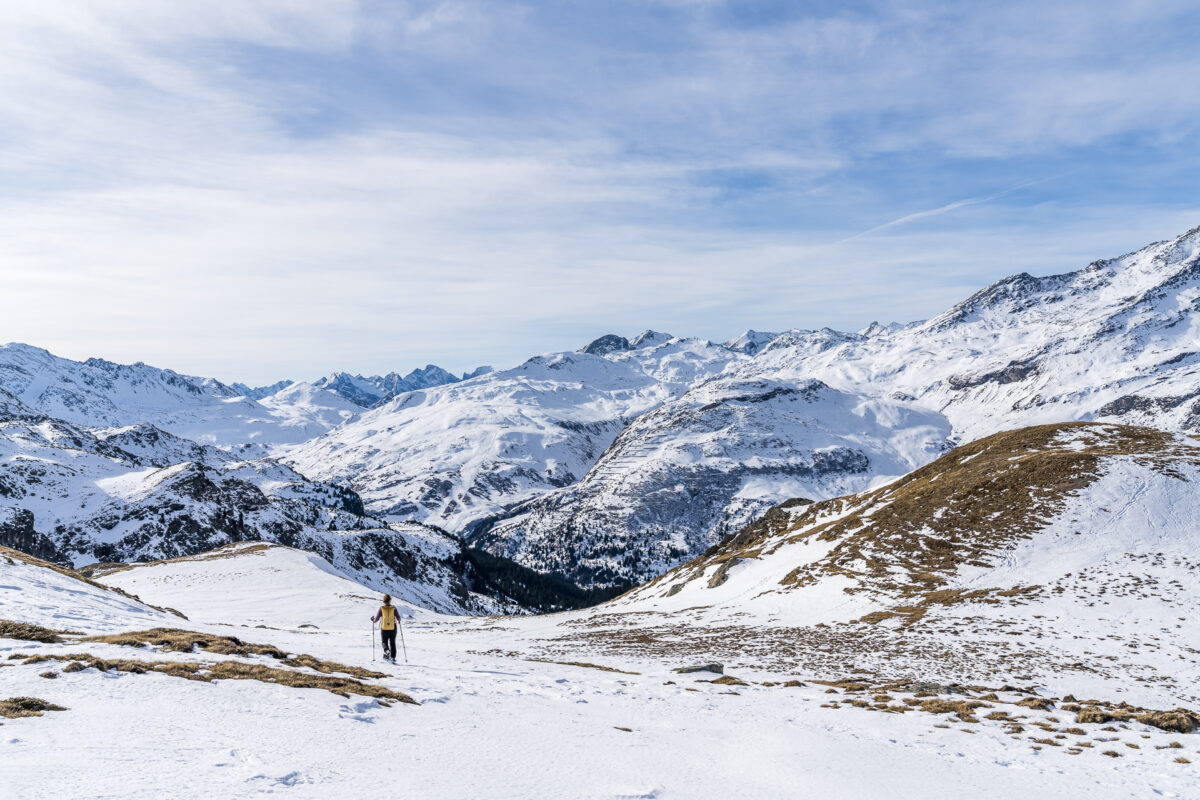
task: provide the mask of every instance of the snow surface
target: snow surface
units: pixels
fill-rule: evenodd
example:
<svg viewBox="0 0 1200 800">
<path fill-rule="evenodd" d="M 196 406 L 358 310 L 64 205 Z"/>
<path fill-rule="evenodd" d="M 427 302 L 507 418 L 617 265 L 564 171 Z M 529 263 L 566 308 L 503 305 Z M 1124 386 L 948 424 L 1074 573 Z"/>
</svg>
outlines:
<svg viewBox="0 0 1200 800">
<path fill-rule="evenodd" d="M 0 638 L 0 696 L 36 696 L 68 708 L 39 717 L 1 721 L 0 782 L 7 796 L 25 798 L 192 798 L 282 796 L 302 798 L 418 796 L 424 798 L 796 798 L 924 797 L 933 798 L 1190 797 L 1196 785 L 1194 767 L 1172 762 L 1181 752 L 1195 757 L 1196 738 L 1137 726 L 1119 735 L 1143 748 L 1115 760 L 1090 750 L 1076 757 L 1050 747 L 1038 750 L 990 725 L 934 727 L 943 717 L 828 708 L 824 687 L 721 686 L 703 682 L 709 675 L 675 675 L 676 662 L 622 657 L 596 649 L 556 656 L 547 650 L 554 638 L 601 612 L 498 620 L 450 618 L 415 612 L 404 628 L 409 662 L 387 667 L 371 660 L 369 619 L 378 598 L 307 555 L 274 549 L 231 558 L 142 567 L 110 576 L 136 585 L 148 602 L 172 605 L 193 618 L 188 622 L 33 566 L 0 562 L 0 608 L 6 617 L 94 634 L 170 625 L 226 635 L 388 672 L 382 684 L 411 694 L 421 705 L 384 707 L 367 698 L 247 681 L 192 682 L 154 673 L 61 672 L 55 681 L 37 677 L 54 662 L 27 665 L 6 659 L 10 653 L 88 652 L 99 657 L 154 660 L 218 660 L 204 653 L 176 654 L 96 643 L 46 645 Z M 729 663 L 726 671 L 751 681 L 777 677 L 748 663 Z M 588 661 L 641 673 L 636 676 L 533 659 Z M 1176 739 L 1187 742 L 1183 750 L 1153 749 Z"/>
<path fill-rule="evenodd" d="M 1047 686 L 1084 697 L 1115 695 L 1139 704 L 1200 704 L 1200 626 L 1194 622 L 1200 607 L 1193 590 L 1200 575 L 1200 447 L 1195 441 L 1179 436 L 1178 445 L 1187 456 L 1156 461 L 1143 455 L 1103 457 L 1100 478 L 1067 496 L 1060 511 L 1036 522 L 1033 533 L 989 554 L 986 564 L 964 563 L 948 576 L 944 589 L 1005 591 L 1029 586 L 1036 591 L 998 602 L 962 602 L 930 606 L 918 624 L 902 629 L 880 625 L 916 651 L 927 641 L 938 655 L 908 657 L 913 671 L 983 680 L 982 676 L 1007 671 L 1006 680 L 1026 662 Z M 891 500 L 886 495 L 875 507 L 865 508 L 852 496 L 801 529 L 782 528 L 755 545 L 749 557 L 682 568 L 605 605 L 612 613 L 682 617 L 698 631 L 732 624 L 753 629 L 782 631 L 824 626 L 850 625 L 866 642 L 873 627 L 856 622 L 866 615 L 916 603 L 915 595 L 864 588 L 867 582 L 850 569 L 822 575 L 815 583 L 793 585 L 784 580 L 801 567 L 818 564 L 841 540 L 801 534 L 854 514 L 868 525 L 871 515 Z M 871 641 L 857 662 L 862 667 L 888 662 L 887 645 Z M 938 649 L 954 638 L 972 649 L 969 656 Z M 1079 432 L 1091 438 L 1091 447 L 1104 443 L 1104 425 Z M 724 579 L 714 585 L 712 578 L 724 566 Z M 1070 450 L 1075 443 L 1064 438 L 1058 445 Z M 918 513 L 938 516 L 937 509 L 921 509 Z"/>
</svg>

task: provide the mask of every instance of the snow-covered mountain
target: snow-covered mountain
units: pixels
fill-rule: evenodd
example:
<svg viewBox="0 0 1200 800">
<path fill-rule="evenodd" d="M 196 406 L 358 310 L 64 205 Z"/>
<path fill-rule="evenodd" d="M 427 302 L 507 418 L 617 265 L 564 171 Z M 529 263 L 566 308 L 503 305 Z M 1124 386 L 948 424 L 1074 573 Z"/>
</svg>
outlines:
<svg viewBox="0 0 1200 800">
<path fill-rule="evenodd" d="M 1032 672 L 1062 685 L 1107 680 L 1118 686 L 1150 685 L 1196 698 L 1198 627 L 1187 622 L 1196 612 L 1195 583 L 1200 562 L 1200 441 L 1152 429 L 1099 423 L 1072 423 L 1031 427 L 990 436 L 958 448 L 897 481 L 871 491 L 815 502 L 789 501 L 695 559 L 608 604 L 610 612 L 676 615 L 687 610 L 687 624 L 698 628 L 763 626 L 807 653 L 801 658 L 829 669 L 902 674 L 953 674 L 986 684 L 1000 674 Z M 822 628 L 829 628 L 840 645 L 821 651 Z"/>
<path fill-rule="evenodd" d="M 489 575 L 488 565 L 470 554 L 459 539 L 415 523 L 386 523 L 365 515 L 360 498 L 350 489 L 309 480 L 291 468 L 268 458 L 246 459 L 236 453 L 184 439 L 147 424 L 115 428 L 85 428 L 38 412 L 0 389 L 0 543 L 59 563 L 128 562 L 185 557 L 242 541 L 274 542 L 315 552 L 365 585 L 400 588 L 403 599 L 425 608 L 450 613 L 489 613 L 522 609 Z M 520 574 L 516 582 L 538 581 L 537 577 Z M 557 603 L 551 592 L 544 599 L 551 609 Z"/>
<path fill-rule="evenodd" d="M 602 354 L 585 352 L 539 355 L 517 367 L 465 381 L 404 394 L 322 436 L 281 451 L 288 462 L 307 475 L 356 487 L 372 513 L 420 520 L 458 531 L 503 512 L 509 506 L 578 481 L 632 419 L 684 393 L 699 381 L 719 372 L 742 355 L 710 342 L 648 332 L 631 343 L 620 337 L 604 337 L 583 350 L 603 350 Z"/>
<path fill-rule="evenodd" d="M 1070 420 L 1107 420 L 1149 425 L 1167 430 L 1200 430 L 1200 228 L 1196 228 L 1171 241 L 1157 243 L 1119 258 L 1096 262 L 1079 271 L 1039 279 L 1023 273 L 997 282 L 931 320 L 904 326 L 873 326 L 858 334 L 822 331 L 792 331 L 774 339 L 754 360 L 739 368 L 740 374 L 786 380 L 820 379 L 835 388 L 904 398 L 947 415 L 960 441 L 1031 424 Z"/>
<path fill-rule="evenodd" d="M 143 423 L 201 443 L 223 445 L 242 461 L 271 454 L 309 478 L 353 489 L 373 515 L 438 525 L 537 567 L 575 574 L 643 578 L 695 554 L 772 503 L 796 494 L 821 499 L 892 478 L 937 456 L 946 440 L 955 443 L 1031 424 L 1078 420 L 1109 420 L 1183 431 L 1200 430 L 1200 228 L 1174 239 L 1070 273 L 1043 278 L 1020 275 L 997 282 L 932 320 L 904 325 L 871 325 L 858 332 L 798 329 L 776 334 L 750 331 L 722 345 L 650 331 L 633 338 L 607 334 L 577 351 L 540 355 L 513 369 L 458 378 L 436 367 L 367 378 L 339 373 L 316 382 L 250 389 L 138 365 L 69 361 L 21 344 L 0 348 L 0 384 L 38 412 L 82 426 L 126 427 Z M 824 393 L 830 403 L 802 401 L 812 390 Z"/>
<path fill-rule="evenodd" d="M 517 508 L 514 514 L 475 536 L 478 544 L 540 569 L 559 571 L 584 584 L 640 582 L 709 547 L 785 496 L 827 497 L 862 489 L 885 476 L 900 476 L 948 449 L 949 425 L 941 415 L 896 402 L 840 392 L 814 380 L 800 383 L 741 379 L 723 374 L 634 419 L 579 482 L 547 494 Z"/>
<path fill-rule="evenodd" d="M 266 444 L 304 441 L 330 428 L 330 421 L 325 411 L 309 416 L 297 407 L 282 413 L 214 379 L 193 377 L 139 363 L 128 366 L 94 358 L 79 362 L 56 356 L 43 349 L 12 343 L 0 347 L 0 387 L 32 408 L 57 419 L 84 426 L 127 426 L 145 423 L 198 442 L 223 445 Z"/>
<path fill-rule="evenodd" d="M 244 383 L 236 382 L 230 384 L 230 387 L 243 396 L 249 397 L 256 400 L 260 400 L 284 389 L 295 382 L 285 379 L 269 385 L 252 387 Z"/>
<path fill-rule="evenodd" d="M 1002 280 L 926 323 L 870 325 L 858 333 L 798 329 L 779 334 L 749 332 L 720 346 L 648 332 L 632 339 L 609 334 L 574 353 L 551 354 L 457 388 L 445 386 L 397 399 L 335 431 L 287 450 L 284 458 L 315 477 L 354 486 L 375 512 L 435 522 L 535 566 L 574 574 L 649 577 L 662 567 L 695 554 L 760 510 L 795 493 L 822 498 L 897 476 L 937 456 L 945 439 L 961 442 L 1030 423 L 1106 419 L 1187 431 L 1200 427 L 1200 230 L 1073 273 L 1043 278 L 1020 275 Z M 816 448 L 837 446 L 846 442 L 865 459 L 865 466 L 831 472 L 801 487 L 796 472 Z M 788 413 L 814 379 L 845 399 L 835 406 L 864 409 L 860 417 L 808 407 L 809 417 Z M 685 368 L 659 373 L 683 342 L 693 353 Z M 765 403 L 738 399 L 767 396 Z"/>
<path fill-rule="evenodd" d="M 403 376 L 394 372 L 379 376 L 365 376 L 339 372 L 313 382 L 312 386 L 333 392 L 361 408 L 374 408 L 403 393 L 419 390 L 470 379 L 491 372 L 492 368 L 488 366 L 481 366 L 459 377 L 435 365 L 430 364 L 423 368 L 415 369 Z"/>
</svg>

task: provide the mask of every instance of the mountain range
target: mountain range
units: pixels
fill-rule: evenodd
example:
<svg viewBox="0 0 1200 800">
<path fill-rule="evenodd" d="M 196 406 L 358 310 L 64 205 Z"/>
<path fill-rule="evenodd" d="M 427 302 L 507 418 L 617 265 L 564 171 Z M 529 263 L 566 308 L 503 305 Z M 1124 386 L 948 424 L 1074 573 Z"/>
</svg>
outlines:
<svg viewBox="0 0 1200 800">
<path fill-rule="evenodd" d="M 270 527 L 339 525 L 348 513 L 354 530 L 417 523 L 544 573 L 558 573 L 581 585 L 598 587 L 646 581 L 701 554 L 781 502 L 795 498 L 817 501 L 876 489 L 928 464 L 956 446 L 996 433 L 1041 424 L 1088 421 L 1134 424 L 1176 433 L 1200 428 L 1200 231 L 1067 273 L 1041 278 L 1023 274 L 1001 280 L 926 322 L 871 325 L 857 332 L 796 329 L 779 333 L 748 332 L 723 344 L 649 331 L 637 336 L 606 335 L 577 350 L 538 355 L 511 369 L 455 376 L 436 367 L 367 378 L 346 374 L 256 388 L 97 359 L 77 363 L 24 344 L 0 347 L 4 506 L 10 526 L 21 527 L 43 550 L 78 562 L 111 554 L 105 545 L 127 541 L 114 558 L 160 558 L 214 543 L 199 536 L 174 549 L 171 527 L 133 534 L 127 515 L 153 516 L 154 509 L 202 502 L 178 488 L 210 482 L 236 506 L 253 493 L 255 511 L 238 524 L 266 539 Z M 198 532 L 211 528 L 212 516 L 190 512 Z M 36 477 L 47 491 L 29 490 Z"/>
</svg>

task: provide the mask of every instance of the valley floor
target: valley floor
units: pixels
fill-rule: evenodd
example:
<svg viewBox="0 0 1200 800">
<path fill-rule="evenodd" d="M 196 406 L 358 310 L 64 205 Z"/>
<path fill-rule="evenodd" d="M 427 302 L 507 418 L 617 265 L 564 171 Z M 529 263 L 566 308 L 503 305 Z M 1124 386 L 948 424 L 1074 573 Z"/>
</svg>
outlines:
<svg viewBox="0 0 1200 800">
<path fill-rule="evenodd" d="M 72 659 L 33 662 L 12 656 L 86 654 L 102 659 L 270 662 L 262 656 L 217 656 L 77 640 L 47 643 L 0 637 L 0 697 L 34 696 L 66 708 L 39 716 L 0 720 L 0 787 L 12 798 L 202 798 L 276 796 L 303 798 L 846 798 L 905 797 L 938 798 L 1195 797 L 1200 786 L 1200 734 L 1171 733 L 1133 721 L 1077 725 L 1073 713 L 1018 704 L 1036 696 L 1018 686 L 1004 687 L 985 705 L 958 715 L 921 710 L 928 699 L 965 700 L 942 687 L 826 685 L 842 676 L 729 661 L 723 683 L 712 673 L 675 674 L 673 668 L 695 663 L 691 653 L 675 657 L 659 648 L 641 655 L 563 636 L 588 613 L 525 618 L 453 618 L 415 612 L 404 628 L 409 664 L 372 661 L 369 617 L 377 604 L 371 594 L 343 578 L 303 567 L 304 554 L 287 550 L 258 569 L 287 579 L 252 586 L 228 580 L 236 559 L 116 572 L 108 579 L 151 603 L 180 608 L 188 622 L 64 577 L 21 564 L 0 566 L 0 616 L 91 635 L 172 626 L 227 636 L 387 673 L 372 682 L 412 696 L 419 706 L 250 680 L 195 681 L 164 673 L 62 668 Z"/>
</svg>

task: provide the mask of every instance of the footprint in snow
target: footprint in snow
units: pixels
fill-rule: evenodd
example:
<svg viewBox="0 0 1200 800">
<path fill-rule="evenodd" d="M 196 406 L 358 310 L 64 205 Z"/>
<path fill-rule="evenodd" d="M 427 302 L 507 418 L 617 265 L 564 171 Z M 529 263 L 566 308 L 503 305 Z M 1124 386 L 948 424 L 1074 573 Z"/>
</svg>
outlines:
<svg viewBox="0 0 1200 800">
<path fill-rule="evenodd" d="M 377 701 L 372 700 L 350 704 L 344 704 L 340 706 L 339 718 L 346 719 L 352 719 L 363 722 L 374 723 L 375 719 L 374 715 L 368 715 L 368 712 L 376 710 L 379 708 Z"/>
<path fill-rule="evenodd" d="M 245 780 L 249 783 L 257 781 L 269 781 L 271 786 L 283 786 L 290 787 L 306 783 L 313 783 L 313 780 L 300 771 L 294 771 L 278 777 L 273 777 L 263 774 L 255 775 Z"/>
</svg>

